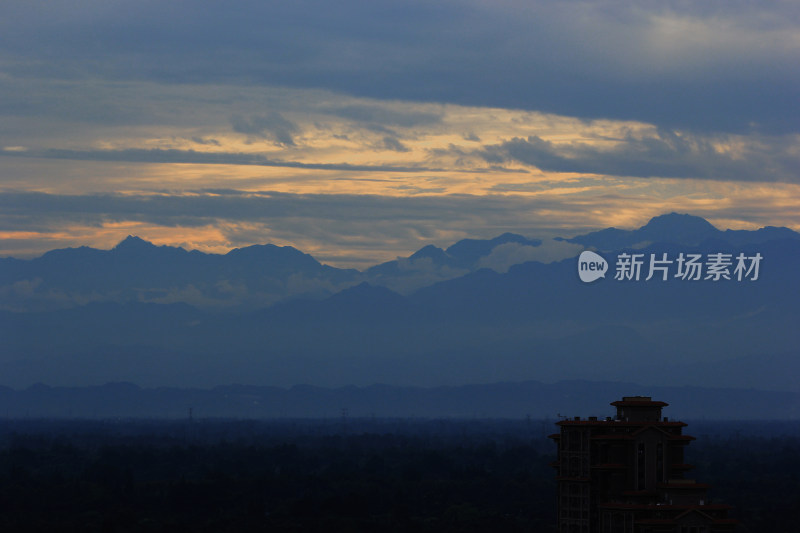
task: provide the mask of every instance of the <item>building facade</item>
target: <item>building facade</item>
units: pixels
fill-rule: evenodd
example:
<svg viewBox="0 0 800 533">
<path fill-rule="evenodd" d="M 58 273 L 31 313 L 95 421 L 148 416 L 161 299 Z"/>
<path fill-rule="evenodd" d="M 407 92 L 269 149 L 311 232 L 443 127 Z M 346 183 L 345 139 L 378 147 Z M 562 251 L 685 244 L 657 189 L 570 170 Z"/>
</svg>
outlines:
<svg viewBox="0 0 800 533">
<path fill-rule="evenodd" d="M 558 533 L 718 533 L 735 531 L 737 521 L 727 517 L 729 506 L 711 503 L 707 495 L 708 486 L 686 478 L 686 472 L 693 468 L 684 461 L 684 448 L 695 438 L 682 433 L 685 423 L 662 417 L 661 410 L 669 404 L 643 396 L 630 396 L 610 404 L 616 408 L 616 416 L 599 419 L 595 417 L 569 419 L 558 422 L 560 432 L 551 436 L 558 445 L 558 458 L 553 464 L 557 471 L 558 503 Z"/>
</svg>

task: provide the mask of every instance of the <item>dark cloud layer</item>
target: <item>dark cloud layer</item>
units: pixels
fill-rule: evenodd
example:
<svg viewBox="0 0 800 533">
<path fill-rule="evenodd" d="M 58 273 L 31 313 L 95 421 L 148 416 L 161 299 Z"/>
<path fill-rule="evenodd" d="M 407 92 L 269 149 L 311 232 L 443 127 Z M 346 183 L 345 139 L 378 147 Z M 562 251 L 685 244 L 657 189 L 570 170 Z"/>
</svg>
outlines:
<svg viewBox="0 0 800 533">
<path fill-rule="evenodd" d="M 362 123 L 379 125 L 385 127 L 397 126 L 402 127 L 410 127 L 427 125 L 439 123 L 443 117 L 439 114 L 420 111 L 398 111 L 375 105 L 348 105 L 328 108 L 323 107 L 322 110 L 339 117 Z"/>
<path fill-rule="evenodd" d="M 800 10 L 795 2 L 732 2 L 716 3 L 595 1 L 482 3 L 466 1 L 420 2 L 389 0 L 381 3 L 304 1 L 279 3 L 244 0 L 232 4 L 207 1 L 148 3 L 129 1 L 101 3 L 85 0 L 41 9 L 36 2 L 9 1 L 0 6 L 0 53 L 6 73 L 18 77 L 79 79 L 148 80 L 166 83 L 217 83 L 321 88 L 383 99 L 402 99 L 530 109 L 588 118 L 640 119 L 663 127 L 709 131 L 755 131 L 779 133 L 800 131 L 798 48 L 796 41 Z M 252 117 L 239 123 L 239 128 L 268 134 L 288 145 L 293 131 L 268 117 L 263 125 Z M 358 120 L 371 120 L 362 109 L 341 110 Z"/>
<path fill-rule="evenodd" d="M 396 138 L 391 136 L 387 136 L 383 138 L 383 147 L 387 150 L 401 152 L 407 152 L 410 150 Z"/>
<path fill-rule="evenodd" d="M 448 241 L 454 240 L 453 235 L 493 237 L 496 232 L 507 230 L 522 231 L 518 224 L 526 225 L 508 214 L 521 211 L 533 217 L 538 209 L 555 208 L 555 203 L 502 197 L 456 196 L 391 197 L 360 194 L 295 194 L 272 192 L 250 193 L 233 190 L 195 191 L 191 194 L 88 194 L 72 195 L 25 192 L 0 192 L 0 226 L 5 231 L 40 232 L 44 235 L 73 227 L 101 227 L 117 223 L 174 228 L 218 228 L 228 247 L 267 243 L 288 243 L 307 251 L 309 243 L 313 243 L 314 255 L 322 262 L 342 262 L 339 251 L 345 251 L 347 256 L 358 254 L 360 265 L 369 266 L 392 257 L 398 252 L 409 253 L 420 246 L 420 242 L 437 242 L 443 231 L 449 234 Z M 0 251 L 27 248 L 43 252 L 56 246 L 27 241 L 23 238 L 0 240 Z"/>
<path fill-rule="evenodd" d="M 35 157 L 49 159 L 132 162 L 147 163 L 173 163 L 238 165 L 330 170 L 362 171 L 369 172 L 377 171 L 386 172 L 437 172 L 445 170 L 420 166 L 382 165 L 360 165 L 344 163 L 308 163 L 270 159 L 259 154 L 223 152 L 200 152 L 192 150 L 162 149 L 83 150 L 52 149 L 37 151 L 0 151 L 0 157 Z M 397 145 L 393 149 L 403 146 L 396 140 Z"/>
<path fill-rule="evenodd" d="M 299 130 L 297 125 L 288 120 L 279 113 L 273 111 L 265 115 L 256 115 L 249 117 L 243 117 L 239 115 L 235 115 L 231 117 L 231 124 L 234 131 L 251 136 L 270 139 L 279 144 L 291 146 L 295 144 L 293 137 Z"/>
<path fill-rule="evenodd" d="M 488 163 L 498 163 L 513 160 L 537 167 L 547 171 L 588 173 L 620 176 L 690 178 L 753 181 L 771 181 L 800 182 L 800 157 L 793 148 L 774 141 L 769 144 L 751 143 L 728 154 L 714 147 L 714 141 L 725 140 L 689 135 L 679 135 L 672 131 L 659 130 L 656 135 L 642 138 L 626 137 L 614 148 L 601 148 L 581 142 L 559 145 L 532 135 L 526 139 L 516 138 L 500 144 L 486 147 L 480 154 Z"/>
<path fill-rule="evenodd" d="M 392 197 L 360 194 L 296 194 L 273 192 L 249 193 L 233 190 L 195 191 L 191 194 L 84 194 L 76 195 L 27 192 L 0 192 L 0 226 L 6 231 L 38 231 L 46 234 L 74 226 L 101 226 L 116 223 L 139 223 L 169 228 L 200 228 L 211 226 L 218 227 L 232 246 L 268 242 L 287 242 L 303 249 L 302 243 L 313 242 L 323 250 L 360 250 L 363 261 L 385 256 L 385 251 L 398 247 L 405 252 L 413 251 L 423 242 L 432 242 L 442 230 L 457 235 L 493 237 L 499 231 L 522 231 L 519 225 L 526 227 L 525 222 L 515 219 L 513 212 L 525 212 L 527 216 L 535 217 L 538 209 L 556 209 L 558 202 L 516 198 L 455 195 L 439 196 Z M 321 260 L 326 260 L 326 253 L 314 254 Z M 9 247 L 20 243 L 4 242 Z"/>
<path fill-rule="evenodd" d="M 405 198 L 368 195 L 319 194 L 292 194 L 268 191 L 257 193 L 217 189 L 188 195 L 172 194 L 125 195 L 121 194 L 99 194 L 67 195 L 32 192 L 0 192 L 0 218 L 7 229 L 14 228 L 14 221 L 27 224 L 35 219 L 65 222 L 79 222 L 109 220 L 130 220 L 161 224 L 166 226 L 187 225 L 203 225 L 222 219 L 245 221 L 308 217 L 319 220 L 360 220 L 366 222 L 381 220 L 414 220 L 429 223 L 444 220 L 450 217 L 488 216 L 510 202 L 506 199 L 462 196 Z"/>
</svg>

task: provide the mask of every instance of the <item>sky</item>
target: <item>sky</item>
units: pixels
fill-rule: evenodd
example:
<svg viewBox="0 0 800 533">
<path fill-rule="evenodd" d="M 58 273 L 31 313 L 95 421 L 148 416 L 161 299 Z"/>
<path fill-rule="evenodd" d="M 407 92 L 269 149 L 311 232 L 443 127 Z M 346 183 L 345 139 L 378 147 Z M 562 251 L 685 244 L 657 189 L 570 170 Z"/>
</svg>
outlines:
<svg viewBox="0 0 800 533">
<path fill-rule="evenodd" d="M 362 268 L 409 254 L 427 244 L 446 246 L 465 237 L 491 238 L 509 230 L 530 237 L 569 236 L 604 227 L 637 228 L 654 216 L 673 211 L 702 216 L 721 229 L 753 229 L 770 224 L 800 230 L 800 9 L 798 2 L 564 1 L 355 1 L 321 2 L 90 0 L 51 2 L 6 0 L 0 4 L 0 256 L 34 257 L 50 249 L 85 245 L 109 249 L 131 233 L 155 243 L 219 253 L 254 244 L 292 245 L 333 266 Z"/>
</svg>

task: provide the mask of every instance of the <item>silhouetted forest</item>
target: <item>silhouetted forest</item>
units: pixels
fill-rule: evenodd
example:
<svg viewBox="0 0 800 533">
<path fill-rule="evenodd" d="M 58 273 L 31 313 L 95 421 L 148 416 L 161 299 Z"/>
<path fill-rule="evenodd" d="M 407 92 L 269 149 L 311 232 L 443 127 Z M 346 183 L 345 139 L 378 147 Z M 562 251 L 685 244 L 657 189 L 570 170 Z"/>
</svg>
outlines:
<svg viewBox="0 0 800 533">
<path fill-rule="evenodd" d="M 554 445 L 545 435 L 556 431 L 552 421 L 516 420 L 354 420 L 343 417 L 338 420 L 229 421 L 64 421 L 7 420 L 0 424 L 0 530 L 5 531 L 406 531 L 554 531 L 555 517 Z M 712 484 L 712 499 L 735 506 L 733 516 L 743 521 L 742 531 L 789 531 L 796 525 L 795 514 L 800 502 L 800 438 L 795 424 L 718 423 L 686 429 L 699 438 L 687 449 L 687 460 L 698 467 L 690 476 Z"/>
</svg>

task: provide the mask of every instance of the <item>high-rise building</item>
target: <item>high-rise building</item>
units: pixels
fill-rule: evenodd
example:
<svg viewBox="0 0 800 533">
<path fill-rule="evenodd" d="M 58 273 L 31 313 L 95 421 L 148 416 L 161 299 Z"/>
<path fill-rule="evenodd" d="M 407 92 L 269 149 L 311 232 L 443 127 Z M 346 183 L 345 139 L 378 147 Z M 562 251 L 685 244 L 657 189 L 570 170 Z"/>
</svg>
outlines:
<svg viewBox="0 0 800 533">
<path fill-rule="evenodd" d="M 558 444 L 558 458 L 553 464 L 557 471 L 558 501 L 558 533 L 700 533 L 730 532 L 735 530 L 737 521 L 727 517 L 730 506 L 712 503 L 707 496 L 708 485 L 686 478 L 685 473 L 693 467 L 684 461 L 684 448 L 695 438 L 681 433 L 685 423 L 662 418 L 661 411 L 668 404 L 643 396 L 629 396 L 610 404 L 616 408 L 616 416 L 599 419 L 595 417 L 567 419 L 557 422 L 561 432 L 550 436 Z"/>
</svg>

